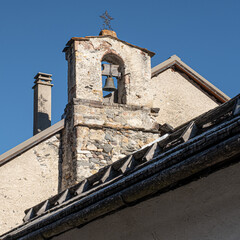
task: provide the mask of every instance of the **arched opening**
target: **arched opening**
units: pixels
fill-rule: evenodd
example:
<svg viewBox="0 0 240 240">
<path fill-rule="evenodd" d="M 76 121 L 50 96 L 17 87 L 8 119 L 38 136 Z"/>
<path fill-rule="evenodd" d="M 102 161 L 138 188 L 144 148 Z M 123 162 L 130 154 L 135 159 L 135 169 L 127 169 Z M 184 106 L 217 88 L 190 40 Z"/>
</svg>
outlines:
<svg viewBox="0 0 240 240">
<path fill-rule="evenodd" d="M 118 56 L 116 54 L 110 53 L 103 56 L 102 61 L 102 78 L 103 94 L 104 102 L 125 104 L 126 102 L 126 93 L 124 77 L 124 63 L 122 59 Z M 103 91 L 106 90 L 108 91 Z"/>
</svg>

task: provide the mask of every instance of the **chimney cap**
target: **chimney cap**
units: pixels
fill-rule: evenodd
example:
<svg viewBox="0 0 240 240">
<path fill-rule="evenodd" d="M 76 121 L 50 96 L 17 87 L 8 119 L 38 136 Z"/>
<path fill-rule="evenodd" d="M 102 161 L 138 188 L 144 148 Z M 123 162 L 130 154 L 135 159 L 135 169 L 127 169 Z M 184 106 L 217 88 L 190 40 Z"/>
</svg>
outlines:
<svg viewBox="0 0 240 240">
<path fill-rule="evenodd" d="M 39 72 L 38 72 L 34 78 L 35 79 L 39 79 L 51 81 L 52 79 L 51 80 L 52 74 L 45 73 Z"/>
<path fill-rule="evenodd" d="M 52 78 L 51 79 L 52 74 L 42 73 L 43 72 L 38 72 L 34 78 L 35 79 L 37 79 L 34 82 L 35 85 L 32 88 L 34 89 L 37 84 L 39 84 L 53 86 L 53 84 L 51 84 Z"/>
</svg>

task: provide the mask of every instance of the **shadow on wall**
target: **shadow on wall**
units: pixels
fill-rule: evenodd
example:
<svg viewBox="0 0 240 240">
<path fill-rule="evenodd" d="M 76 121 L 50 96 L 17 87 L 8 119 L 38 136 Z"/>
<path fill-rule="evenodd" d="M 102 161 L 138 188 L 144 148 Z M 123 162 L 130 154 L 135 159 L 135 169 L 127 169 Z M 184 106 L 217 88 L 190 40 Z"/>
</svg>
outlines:
<svg viewBox="0 0 240 240">
<path fill-rule="evenodd" d="M 34 123 L 37 125 L 37 128 L 34 128 L 34 134 L 36 134 L 46 129 L 51 126 L 51 120 L 49 118 L 49 114 L 41 112 L 38 112 L 37 115 L 38 115 L 37 119 L 38 123 Z"/>
</svg>

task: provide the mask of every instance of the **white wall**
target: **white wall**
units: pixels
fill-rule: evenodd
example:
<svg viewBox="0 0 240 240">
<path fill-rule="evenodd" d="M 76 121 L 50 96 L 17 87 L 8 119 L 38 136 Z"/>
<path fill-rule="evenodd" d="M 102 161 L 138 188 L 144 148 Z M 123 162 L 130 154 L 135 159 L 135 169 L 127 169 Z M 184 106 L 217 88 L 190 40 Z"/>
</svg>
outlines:
<svg viewBox="0 0 240 240">
<path fill-rule="evenodd" d="M 33 147 L 7 163 L 0 167 L 0 235 L 23 222 L 22 220 L 25 215 L 23 211 L 45 200 L 58 193 L 59 173 L 58 167 L 59 161 L 59 149 L 60 143 L 59 138 L 59 134 L 55 134 L 55 135 Z"/>
<path fill-rule="evenodd" d="M 199 89 L 197 85 L 193 85 L 188 77 L 184 74 L 178 72 L 171 69 L 169 69 L 152 78 L 151 86 L 151 90 L 153 94 L 153 107 L 157 107 L 160 108 L 159 115 L 157 121 L 162 124 L 168 123 L 174 127 L 178 126 L 205 112 L 218 106 L 213 100 Z"/>
</svg>

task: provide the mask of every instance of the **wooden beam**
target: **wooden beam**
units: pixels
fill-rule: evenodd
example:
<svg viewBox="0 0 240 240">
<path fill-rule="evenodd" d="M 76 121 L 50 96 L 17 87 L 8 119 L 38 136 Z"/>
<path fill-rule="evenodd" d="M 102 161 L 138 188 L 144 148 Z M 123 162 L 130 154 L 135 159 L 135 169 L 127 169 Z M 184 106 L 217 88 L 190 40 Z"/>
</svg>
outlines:
<svg viewBox="0 0 240 240">
<path fill-rule="evenodd" d="M 102 64 L 103 69 L 102 71 L 102 75 L 105 76 L 121 77 L 121 73 L 118 71 L 119 65 L 106 64 Z"/>
</svg>

